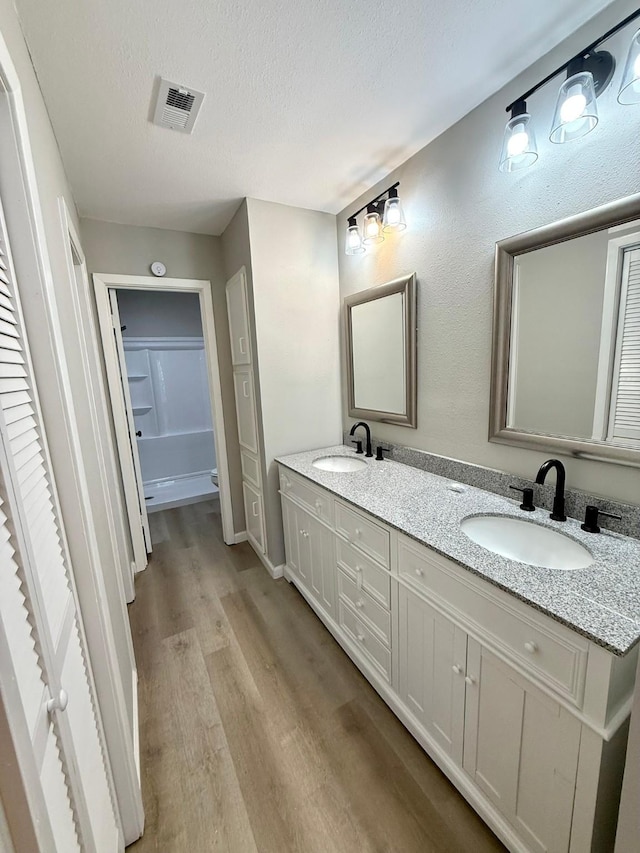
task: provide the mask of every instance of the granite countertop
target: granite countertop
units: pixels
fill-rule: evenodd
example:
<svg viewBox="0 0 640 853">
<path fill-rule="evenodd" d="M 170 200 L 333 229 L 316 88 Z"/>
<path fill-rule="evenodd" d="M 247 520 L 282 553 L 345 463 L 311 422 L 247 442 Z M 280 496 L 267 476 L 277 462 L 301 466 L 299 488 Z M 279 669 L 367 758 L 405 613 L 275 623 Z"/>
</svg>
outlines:
<svg viewBox="0 0 640 853">
<path fill-rule="evenodd" d="M 368 463 L 365 470 L 347 473 L 326 472 L 313 467 L 313 460 L 331 455 L 356 457 L 354 450 L 342 445 L 280 457 L 276 461 L 421 543 L 433 549 L 616 654 L 623 655 L 640 639 L 640 541 L 604 529 L 599 535 L 581 531 L 580 521 L 570 518 L 564 523 L 550 520 L 548 510 L 539 509 L 528 514 L 519 510 L 519 502 L 389 460 L 381 462 L 357 456 Z M 588 568 L 568 571 L 534 567 L 496 554 L 476 544 L 462 532 L 459 521 L 474 514 L 508 515 L 556 529 L 582 543 L 593 554 L 594 562 Z"/>
</svg>

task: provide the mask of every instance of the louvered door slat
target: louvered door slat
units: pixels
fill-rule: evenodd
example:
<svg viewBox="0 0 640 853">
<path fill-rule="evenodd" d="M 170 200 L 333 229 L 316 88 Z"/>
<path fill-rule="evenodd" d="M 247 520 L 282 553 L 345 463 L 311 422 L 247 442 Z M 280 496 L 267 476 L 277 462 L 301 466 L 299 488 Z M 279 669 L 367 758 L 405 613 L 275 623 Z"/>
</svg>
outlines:
<svg viewBox="0 0 640 853">
<path fill-rule="evenodd" d="M 2 377 L 0 380 L 0 394 L 25 390 L 28 390 L 28 385 L 23 377 Z"/>
<path fill-rule="evenodd" d="M 15 320 L 13 319 L 13 315 L 10 315 L 12 321 L 10 322 L 0 316 L 0 333 L 13 337 L 18 338 L 19 334 L 16 328 L 15 324 Z"/>
<path fill-rule="evenodd" d="M 32 416 L 27 416 L 18 420 L 12 424 L 7 424 L 7 433 L 10 440 L 12 440 L 27 431 L 36 427 L 36 422 Z"/>
<path fill-rule="evenodd" d="M 19 340 L 12 336 L 0 332 L 0 348 L 12 350 L 21 352 L 22 348 Z"/>
</svg>

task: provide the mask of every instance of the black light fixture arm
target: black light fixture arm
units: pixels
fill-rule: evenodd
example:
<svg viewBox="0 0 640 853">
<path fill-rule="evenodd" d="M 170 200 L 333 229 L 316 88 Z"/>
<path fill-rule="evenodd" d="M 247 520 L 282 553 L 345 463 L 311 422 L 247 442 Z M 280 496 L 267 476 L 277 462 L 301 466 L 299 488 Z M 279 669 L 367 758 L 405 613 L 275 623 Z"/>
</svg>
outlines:
<svg viewBox="0 0 640 853">
<path fill-rule="evenodd" d="M 382 199 L 386 195 L 397 188 L 401 182 L 398 181 L 386 189 L 374 198 L 368 202 L 355 212 L 351 214 L 348 218 L 350 219 L 354 219 L 371 205 L 373 205 Z"/>
<path fill-rule="evenodd" d="M 532 95 L 554 78 L 570 67 L 570 65 L 584 58 L 593 52 L 601 44 L 640 16 L 640 9 L 638 9 L 597 39 L 549 74 L 542 80 L 516 99 L 505 108 L 508 113 L 520 102 L 525 101 Z"/>
</svg>

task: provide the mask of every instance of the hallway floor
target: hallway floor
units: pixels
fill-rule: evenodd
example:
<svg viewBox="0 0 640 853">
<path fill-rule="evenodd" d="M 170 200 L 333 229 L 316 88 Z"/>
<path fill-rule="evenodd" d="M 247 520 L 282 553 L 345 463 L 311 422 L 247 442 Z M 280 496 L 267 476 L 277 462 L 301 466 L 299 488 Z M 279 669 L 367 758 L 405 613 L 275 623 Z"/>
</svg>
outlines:
<svg viewBox="0 0 640 853">
<path fill-rule="evenodd" d="M 224 546 L 217 500 L 160 512 L 150 517 L 154 549 L 148 569 L 136 580 L 137 599 L 129 608 L 139 673 L 141 758 L 146 825 L 145 836 L 129 849 L 135 853 L 210 853 L 223 850 L 232 853 L 333 853 L 412 853 L 505 850 L 380 699 L 296 591 L 284 580 L 272 581 L 249 545 Z"/>
</svg>

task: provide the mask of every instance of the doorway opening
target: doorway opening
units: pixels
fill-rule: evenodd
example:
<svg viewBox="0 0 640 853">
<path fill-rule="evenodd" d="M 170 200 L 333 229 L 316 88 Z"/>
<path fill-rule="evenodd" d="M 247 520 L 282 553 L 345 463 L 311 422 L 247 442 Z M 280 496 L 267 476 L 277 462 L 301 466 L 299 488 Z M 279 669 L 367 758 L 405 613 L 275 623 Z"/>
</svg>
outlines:
<svg viewBox="0 0 640 853">
<path fill-rule="evenodd" d="M 216 451 L 199 300 L 195 293 L 116 289 L 129 394 L 131 403 L 146 508 L 148 513 L 217 498 L 219 493 Z"/>
<path fill-rule="evenodd" d="M 120 471 L 137 572 L 145 569 L 152 546 L 147 513 L 219 497 L 224 543 L 235 544 L 225 436 L 224 414 L 210 281 L 96 273 L 93 278 Z"/>
</svg>

